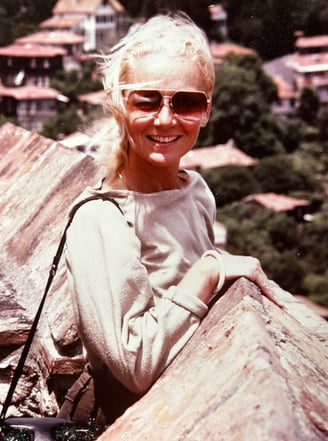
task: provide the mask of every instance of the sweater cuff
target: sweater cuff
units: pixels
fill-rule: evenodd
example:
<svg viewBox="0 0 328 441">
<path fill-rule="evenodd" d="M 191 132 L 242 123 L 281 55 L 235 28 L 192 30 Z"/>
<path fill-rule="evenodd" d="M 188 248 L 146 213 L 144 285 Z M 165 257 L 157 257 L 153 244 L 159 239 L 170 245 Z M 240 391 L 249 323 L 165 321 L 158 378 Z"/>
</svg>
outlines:
<svg viewBox="0 0 328 441">
<path fill-rule="evenodd" d="M 167 291 L 164 297 L 174 303 L 178 306 L 183 308 L 189 311 L 201 319 L 207 314 L 208 310 L 208 306 L 196 296 L 192 296 L 178 289 L 177 286 L 171 286 Z"/>
</svg>

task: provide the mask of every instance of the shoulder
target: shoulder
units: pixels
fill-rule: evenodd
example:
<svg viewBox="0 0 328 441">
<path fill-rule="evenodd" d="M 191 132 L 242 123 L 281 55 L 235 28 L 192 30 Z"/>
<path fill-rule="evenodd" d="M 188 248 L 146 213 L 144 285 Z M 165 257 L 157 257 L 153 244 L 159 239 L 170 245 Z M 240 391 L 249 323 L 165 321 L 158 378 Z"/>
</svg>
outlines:
<svg viewBox="0 0 328 441">
<path fill-rule="evenodd" d="M 189 170 L 186 172 L 188 176 L 188 188 L 194 192 L 195 191 L 199 191 L 200 193 L 204 192 L 207 196 L 212 193 L 211 192 L 208 185 L 205 180 L 201 175 L 201 174 L 195 171 Z"/>
<path fill-rule="evenodd" d="M 123 218 L 123 212 L 119 204 L 115 199 L 97 195 L 93 196 L 83 197 L 74 204 L 70 213 L 73 225 L 79 224 L 88 225 L 99 225 L 103 223 L 114 222 L 122 222 Z"/>
<path fill-rule="evenodd" d="M 207 187 L 207 185 L 204 179 L 199 172 L 191 170 L 185 171 L 187 170 L 180 170 L 179 174 L 183 175 L 185 181 L 188 182 L 189 186 L 192 187 L 198 186 L 201 187 Z"/>
<path fill-rule="evenodd" d="M 199 204 L 205 207 L 206 210 L 216 210 L 215 198 L 207 183 L 200 173 L 193 171 L 188 171 L 189 179 L 188 191 L 190 192 L 195 203 Z"/>
</svg>

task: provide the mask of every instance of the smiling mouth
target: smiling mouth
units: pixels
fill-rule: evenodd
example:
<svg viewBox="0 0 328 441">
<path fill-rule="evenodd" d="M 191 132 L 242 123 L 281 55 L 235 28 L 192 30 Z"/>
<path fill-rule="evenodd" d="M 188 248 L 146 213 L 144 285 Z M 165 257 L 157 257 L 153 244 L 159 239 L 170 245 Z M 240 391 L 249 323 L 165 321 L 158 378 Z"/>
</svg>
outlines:
<svg viewBox="0 0 328 441">
<path fill-rule="evenodd" d="M 175 141 L 179 139 L 181 137 L 179 136 L 150 136 L 149 134 L 148 139 L 149 139 L 154 142 L 161 143 L 170 143 Z"/>
</svg>

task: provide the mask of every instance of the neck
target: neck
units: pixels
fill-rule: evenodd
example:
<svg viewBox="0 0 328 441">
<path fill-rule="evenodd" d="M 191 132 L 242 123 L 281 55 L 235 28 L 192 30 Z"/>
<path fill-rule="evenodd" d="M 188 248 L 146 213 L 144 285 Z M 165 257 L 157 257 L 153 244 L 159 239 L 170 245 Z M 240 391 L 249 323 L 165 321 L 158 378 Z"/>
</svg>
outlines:
<svg viewBox="0 0 328 441">
<path fill-rule="evenodd" d="M 134 191 L 145 193 L 149 193 L 158 192 L 166 190 L 176 189 L 181 187 L 181 181 L 178 175 L 179 168 L 175 166 L 171 168 L 153 167 L 146 167 L 144 168 L 139 166 L 135 168 L 129 161 L 121 173 L 121 178 L 127 189 Z"/>
</svg>

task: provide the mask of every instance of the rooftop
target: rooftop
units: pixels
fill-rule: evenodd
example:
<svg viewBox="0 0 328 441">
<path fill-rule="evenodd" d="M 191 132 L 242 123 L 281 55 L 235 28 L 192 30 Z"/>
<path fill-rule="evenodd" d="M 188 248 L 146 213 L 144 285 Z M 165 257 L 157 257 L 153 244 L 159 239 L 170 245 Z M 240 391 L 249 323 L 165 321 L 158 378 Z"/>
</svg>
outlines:
<svg viewBox="0 0 328 441">
<path fill-rule="evenodd" d="M 82 17 L 64 17 L 55 16 L 43 21 L 39 26 L 43 29 L 69 29 L 75 26 L 81 22 L 82 21 Z"/>
<path fill-rule="evenodd" d="M 308 48 L 317 47 L 328 47 L 328 35 L 320 35 L 316 36 L 311 36 L 307 37 L 303 36 L 298 38 L 295 43 L 295 47 L 298 49 Z"/>
<path fill-rule="evenodd" d="M 84 42 L 85 38 L 82 36 L 71 32 L 57 31 L 43 31 L 32 34 L 16 39 L 16 43 L 21 44 L 28 44 L 53 45 L 61 46 L 64 45 L 80 44 Z"/>
<path fill-rule="evenodd" d="M 283 211 L 288 211 L 293 210 L 298 207 L 304 207 L 310 205 L 309 201 L 305 199 L 299 199 L 284 195 L 280 195 L 275 193 L 260 193 L 258 194 L 253 194 L 246 197 L 243 200 L 244 203 L 255 203 L 265 208 L 274 210 L 278 212 Z"/>
<path fill-rule="evenodd" d="M 0 56 L 32 58 L 32 57 L 37 58 L 45 57 L 49 58 L 59 56 L 63 56 L 67 54 L 67 52 L 64 48 L 56 47 L 50 45 L 48 46 L 44 44 L 27 43 L 19 44 L 14 44 L 3 47 L 0 47 Z"/>
<path fill-rule="evenodd" d="M 58 0 L 56 4 L 53 9 L 53 14 L 77 13 L 84 14 L 88 14 L 95 13 L 100 6 L 102 5 L 103 1 L 101 0 Z M 121 13 L 125 11 L 124 6 L 117 0 L 107 0 L 107 4 L 111 6 L 117 13 Z"/>
<path fill-rule="evenodd" d="M 209 147 L 204 147 L 197 149 L 193 149 L 183 156 L 180 162 L 181 167 L 189 169 L 195 168 L 210 169 L 210 168 L 223 167 L 228 165 L 243 166 L 252 166 L 256 164 L 257 160 L 251 157 L 236 147 L 234 145 L 233 141 L 231 140 L 226 144 Z"/>
<path fill-rule="evenodd" d="M 0 96 L 12 97 L 18 101 L 27 100 L 37 100 L 52 99 L 56 99 L 60 96 L 60 92 L 52 88 L 46 87 L 41 87 L 32 85 L 17 87 L 6 87 L 0 84 Z"/>
<path fill-rule="evenodd" d="M 230 54 L 235 54 L 239 55 L 246 54 L 254 54 L 255 52 L 251 49 L 246 47 L 231 43 L 213 43 L 213 41 L 210 45 L 210 49 L 212 56 L 214 60 L 219 60 L 225 57 Z"/>
</svg>

